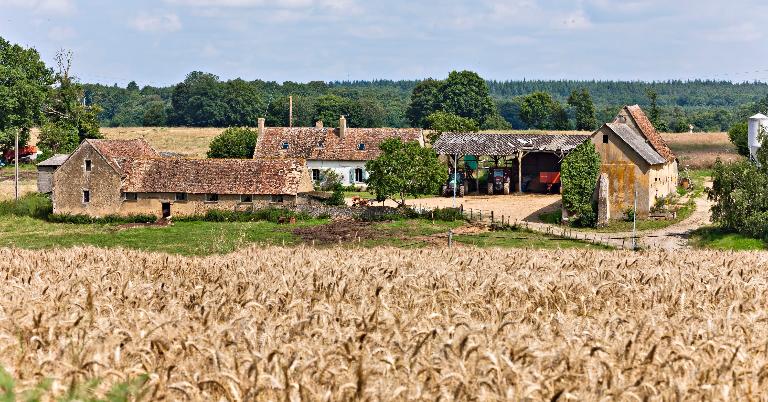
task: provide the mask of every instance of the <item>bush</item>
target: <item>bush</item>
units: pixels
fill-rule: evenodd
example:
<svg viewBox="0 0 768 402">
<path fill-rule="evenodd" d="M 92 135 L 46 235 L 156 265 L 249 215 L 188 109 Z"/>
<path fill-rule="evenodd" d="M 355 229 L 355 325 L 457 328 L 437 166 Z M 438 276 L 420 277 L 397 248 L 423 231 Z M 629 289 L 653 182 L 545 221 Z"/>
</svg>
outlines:
<svg viewBox="0 0 768 402">
<path fill-rule="evenodd" d="M 253 157 L 256 141 L 258 136 L 256 131 L 246 128 L 230 127 L 213 139 L 210 145 L 210 148 L 207 154 L 208 158 L 226 158 L 249 159 Z"/>
<path fill-rule="evenodd" d="M 332 196 L 327 200 L 325 202 L 326 205 L 335 206 L 341 206 L 346 205 L 344 194 L 343 186 L 337 182 L 333 188 Z"/>
<path fill-rule="evenodd" d="M 561 171 L 563 205 L 568 212 L 574 215 L 572 222 L 574 226 L 587 227 L 595 226 L 597 219 L 596 206 L 593 202 L 593 197 L 600 169 L 600 158 L 593 143 L 587 140 L 572 151 L 563 161 Z"/>
<path fill-rule="evenodd" d="M 158 220 L 157 216 L 149 214 L 123 215 L 109 215 L 99 218 L 81 214 L 50 214 L 46 217 L 49 222 L 56 223 L 81 224 L 120 224 L 143 223 L 152 223 Z"/>
<path fill-rule="evenodd" d="M 749 156 L 748 133 L 748 123 L 735 123 L 728 131 L 728 135 L 730 140 L 736 147 L 739 154 L 745 156 Z"/>
<path fill-rule="evenodd" d="M 195 215 L 176 218 L 173 220 L 191 222 L 197 221 L 218 222 L 254 222 L 267 221 L 277 224 L 280 218 L 294 218 L 297 220 L 309 220 L 313 218 L 305 213 L 298 213 L 287 209 L 270 207 L 253 211 L 254 212 L 238 211 L 212 210 L 207 211 L 205 215 Z"/>
<path fill-rule="evenodd" d="M 52 212 L 52 200 L 46 195 L 38 193 L 30 193 L 19 198 L 18 203 L 13 200 L 0 202 L 0 216 L 7 216 L 11 215 L 18 216 L 27 216 L 39 219 L 46 219 Z"/>
<path fill-rule="evenodd" d="M 636 213 L 634 209 L 635 208 L 627 208 L 624 212 L 624 220 L 627 222 L 632 222 L 634 221 L 636 217 Z"/>
</svg>

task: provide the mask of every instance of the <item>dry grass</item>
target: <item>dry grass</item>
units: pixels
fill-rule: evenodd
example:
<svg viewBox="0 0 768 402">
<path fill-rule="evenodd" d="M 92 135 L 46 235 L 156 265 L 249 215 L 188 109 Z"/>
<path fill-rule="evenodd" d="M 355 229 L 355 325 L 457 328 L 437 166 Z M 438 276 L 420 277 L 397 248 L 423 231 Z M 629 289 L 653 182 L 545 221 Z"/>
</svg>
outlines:
<svg viewBox="0 0 768 402">
<path fill-rule="evenodd" d="M 0 201 L 14 199 L 15 195 L 14 186 L 14 180 L 2 180 L 0 183 Z M 32 179 L 24 179 L 20 180 L 19 187 L 19 192 L 20 196 L 37 191 L 37 184 L 36 180 Z"/>
<path fill-rule="evenodd" d="M 689 168 L 694 169 L 709 168 L 713 166 L 718 157 L 726 163 L 743 159 L 737 152 L 735 147 L 730 141 L 727 133 L 721 132 L 717 133 L 666 133 L 662 135 L 665 140 L 673 151 L 677 154 L 681 168 L 688 166 Z"/>
<path fill-rule="evenodd" d="M 28 388 L 44 377 L 53 379 L 53 393 L 61 393 L 71 383 L 101 377 L 100 393 L 116 383 L 148 373 L 146 388 L 149 399 L 236 400 L 719 400 L 759 400 L 768 390 L 768 313 L 768 263 L 765 255 L 704 252 L 684 254 L 577 251 L 501 251 L 373 249 L 355 253 L 342 249 L 254 248 L 225 257 L 189 258 L 136 252 L 77 249 L 43 252 L 0 249 L 0 362 L 12 373 L 21 389 Z"/>
</svg>

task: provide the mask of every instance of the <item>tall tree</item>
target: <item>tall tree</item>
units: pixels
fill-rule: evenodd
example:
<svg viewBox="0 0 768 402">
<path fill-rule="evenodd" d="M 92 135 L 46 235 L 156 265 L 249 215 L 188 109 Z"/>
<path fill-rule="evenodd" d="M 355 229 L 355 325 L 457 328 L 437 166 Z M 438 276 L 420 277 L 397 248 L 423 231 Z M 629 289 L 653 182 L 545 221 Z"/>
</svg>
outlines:
<svg viewBox="0 0 768 402">
<path fill-rule="evenodd" d="M 28 142 L 30 130 L 34 125 L 39 124 L 42 116 L 42 107 L 48 95 L 49 86 L 53 83 L 52 71 L 46 67 L 38 52 L 32 48 L 24 48 L 18 45 L 12 44 L 0 37 L 0 151 L 13 150 L 16 133 L 20 135 L 20 145 L 24 145 Z"/>
<path fill-rule="evenodd" d="M 314 116 L 314 121 L 322 120 L 325 125 L 330 126 L 336 126 L 341 115 L 345 115 L 349 114 L 350 108 L 350 102 L 342 97 L 335 95 L 325 95 L 318 98 L 316 102 L 316 110 Z"/>
<path fill-rule="evenodd" d="M 497 113 L 495 105 L 489 93 L 489 89 L 487 83 L 477 73 L 469 71 L 453 71 L 442 84 L 439 91 L 440 97 L 440 106 L 442 110 L 462 117 L 469 118 L 474 120 L 482 125 L 493 115 Z"/>
<path fill-rule="evenodd" d="M 174 87 L 171 100 L 172 110 L 172 120 L 176 125 L 193 126 L 221 126 L 226 119 L 227 105 L 223 100 L 223 90 L 218 77 L 212 74 L 197 71 L 189 74 L 183 82 L 178 84 Z"/>
<path fill-rule="evenodd" d="M 351 101 L 348 106 L 348 121 L 350 126 L 355 127 L 380 127 L 384 124 L 384 120 L 386 116 L 386 112 L 383 106 L 376 100 L 368 98 L 362 98 Z"/>
<path fill-rule="evenodd" d="M 209 149 L 207 153 L 207 158 L 226 158 L 249 159 L 253 157 L 255 146 L 257 139 L 257 132 L 248 128 L 231 127 L 225 130 L 211 141 Z"/>
<path fill-rule="evenodd" d="M 575 126 L 576 130 L 591 131 L 597 129 L 597 123 L 594 104 L 591 96 L 589 92 L 586 88 L 583 88 L 572 91 L 567 101 L 568 105 L 575 109 Z"/>
<path fill-rule="evenodd" d="M 433 135 L 430 136 L 430 140 L 433 142 L 441 135 L 446 132 L 453 132 L 462 133 L 479 131 L 479 126 L 477 122 L 471 119 L 462 117 L 443 111 L 437 111 L 428 116 L 427 120 L 429 124 L 429 128 L 433 131 Z"/>
<path fill-rule="evenodd" d="M 646 94 L 650 105 L 648 118 L 654 126 L 658 131 L 667 131 L 666 124 L 661 120 L 660 109 L 658 105 L 658 94 L 655 90 L 651 88 L 646 88 Z"/>
<path fill-rule="evenodd" d="M 441 82 L 430 78 L 419 83 L 415 86 L 411 95 L 410 103 L 406 112 L 406 116 L 413 127 L 428 128 L 427 116 L 439 109 Z"/>
<path fill-rule="evenodd" d="M 223 101 L 226 107 L 222 124 L 229 126 L 256 126 L 258 123 L 258 118 L 264 115 L 267 108 L 267 104 L 263 99 L 255 86 L 241 79 L 234 79 L 223 84 Z"/>
<path fill-rule="evenodd" d="M 550 94 L 543 92 L 534 92 L 524 97 L 520 106 L 520 117 L 525 124 L 530 128 L 541 129 L 548 129 L 552 128 L 552 116 L 556 101 L 552 98 Z"/>
</svg>

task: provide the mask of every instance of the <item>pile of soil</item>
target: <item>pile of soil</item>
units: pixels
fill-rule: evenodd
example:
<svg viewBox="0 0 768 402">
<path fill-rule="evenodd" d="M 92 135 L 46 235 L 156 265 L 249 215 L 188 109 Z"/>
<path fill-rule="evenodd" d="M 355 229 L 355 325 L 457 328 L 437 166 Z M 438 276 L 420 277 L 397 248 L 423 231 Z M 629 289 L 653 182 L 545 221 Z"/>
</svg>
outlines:
<svg viewBox="0 0 768 402">
<path fill-rule="evenodd" d="M 315 242 L 321 244 L 328 244 L 337 243 L 341 241 L 353 241 L 371 239 L 379 239 L 387 236 L 380 231 L 376 230 L 371 222 L 363 222 L 351 220 L 337 220 L 325 225 L 297 228 L 293 230 L 293 234 L 298 235 L 304 242 Z"/>
</svg>

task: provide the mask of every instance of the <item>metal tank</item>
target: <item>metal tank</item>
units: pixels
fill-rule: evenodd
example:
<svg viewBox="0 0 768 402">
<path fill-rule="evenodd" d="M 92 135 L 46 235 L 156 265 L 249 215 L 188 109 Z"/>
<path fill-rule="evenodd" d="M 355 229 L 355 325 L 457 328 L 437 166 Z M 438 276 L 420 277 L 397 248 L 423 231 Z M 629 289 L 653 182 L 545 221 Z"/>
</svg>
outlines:
<svg viewBox="0 0 768 402">
<path fill-rule="evenodd" d="M 756 152 L 761 147 L 761 138 L 764 134 L 768 135 L 768 116 L 761 114 L 757 114 L 749 118 L 748 125 L 748 144 L 750 152 L 750 156 L 754 161 Z"/>
</svg>

